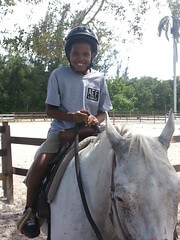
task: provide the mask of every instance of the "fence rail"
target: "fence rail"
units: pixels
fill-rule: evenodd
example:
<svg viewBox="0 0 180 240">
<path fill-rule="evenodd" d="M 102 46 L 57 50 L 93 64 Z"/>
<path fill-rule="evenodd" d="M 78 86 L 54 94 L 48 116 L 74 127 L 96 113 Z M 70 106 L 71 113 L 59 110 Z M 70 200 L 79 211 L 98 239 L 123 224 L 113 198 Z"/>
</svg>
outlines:
<svg viewBox="0 0 180 240">
<path fill-rule="evenodd" d="M 37 145 L 41 145 L 45 139 L 39 138 L 16 137 L 10 136 L 10 127 L 7 122 L 3 122 L 1 127 L 0 125 L 1 140 L 1 144 L 0 155 L 2 158 L 2 173 L 0 173 L 0 180 L 2 181 L 2 185 L 4 193 L 4 195 L 7 199 L 7 202 L 11 203 L 14 199 L 13 188 L 13 174 L 24 176 L 26 176 L 28 170 L 26 169 L 19 168 L 15 167 L 13 167 L 12 163 L 11 144 L 16 144 Z"/>
<path fill-rule="evenodd" d="M 110 114 L 111 120 L 112 118 L 114 122 L 117 120 L 124 120 L 128 121 L 129 120 L 144 121 L 148 120 L 149 121 L 154 121 L 154 122 L 158 121 L 162 121 L 166 122 L 167 116 L 168 118 L 168 113 L 125 113 L 120 113 L 116 114 L 113 112 L 111 112 Z M 12 121 L 16 122 L 21 121 L 35 121 L 40 119 L 45 121 L 53 119 L 49 118 L 45 112 L 31 112 L 29 113 L 14 113 L 4 114 L 0 114 L 0 122 L 7 121 Z M 174 116 L 178 119 L 179 118 L 180 120 L 180 113 L 178 113 Z"/>
<path fill-rule="evenodd" d="M 49 119 L 50 119 L 45 112 L 33 112 L 31 113 L 16 113 L 4 114 L 0 114 L 0 120 L 1 122 L 6 121 L 12 121 L 16 122 L 26 120 L 34 121 L 39 119 L 43 119 L 45 121 Z"/>
<path fill-rule="evenodd" d="M 28 170 L 26 169 L 19 168 L 15 167 L 13 167 L 12 163 L 11 144 L 16 144 L 37 145 L 41 145 L 45 140 L 46 139 L 38 138 L 17 137 L 15 137 L 10 135 L 10 127 L 7 122 L 3 122 L 1 127 L 0 125 L 1 140 L 1 144 L 0 155 L 2 158 L 2 173 L 0 173 L 0 180 L 1 180 L 3 184 L 2 185 L 4 193 L 4 197 L 8 198 L 7 199 L 8 204 L 9 203 L 13 202 L 14 198 L 13 193 L 13 174 L 19 175 L 22 176 L 26 176 Z M 172 141 L 172 143 L 179 142 L 180 142 L 180 136 L 173 136 Z M 174 165 L 175 170 L 180 173 L 180 165 Z"/>
</svg>

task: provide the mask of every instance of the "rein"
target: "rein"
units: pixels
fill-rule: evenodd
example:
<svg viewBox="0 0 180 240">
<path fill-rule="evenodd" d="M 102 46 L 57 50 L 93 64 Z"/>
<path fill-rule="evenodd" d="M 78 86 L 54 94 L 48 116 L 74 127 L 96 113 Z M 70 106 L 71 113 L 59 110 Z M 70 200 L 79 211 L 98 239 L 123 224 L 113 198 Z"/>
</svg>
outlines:
<svg viewBox="0 0 180 240">
<path fill-rule="evenodd" d="M 79 160 L 78 147 L 79 141 L 78 128 L 78 124 L 76 124 L 75 127 L 75 167 L 77 180 L 80 193 L 82 202 L 83 204 L 86 215 L 91 226 L 95 233 L 98 240 L 104 240 L 98 228 L 91 215 L 87 202 L 85 194 L 83 187 L 80 169 L 80 164 Z M 114 215 L 114 218 L 117 224 L 117 226 L 121 232 L 123 236 L 124 240 L 128 240 L 128 239 L 127 235 L 123 227 L 121 220 L 118 215 L 117 204 L 116 206 L 115 195 L 114 172 L 116 166 L 115 161 L 115 152 L 112 161 L 112 170 L 110 186 L 110 191 L 111 207 L 112 211 L 111 214 Z M 111 220 L 113 225 L 112 217 L 110 217 Z"/>
<path fill-rule="evenodd" d="M 83 187 L 81 175 L 80 168 L 79 158 L 78 151 L 79 136 L 78 133 L 78 124 L 76 124 L 75 127 L 75 167 L 77 180 L 80 193 L 81 197 L 85 212 L 90 224 L 94 231 L 98 240 L 104 240 L 98 228 L 91 215 L 87 202 Z"/>
</svg>

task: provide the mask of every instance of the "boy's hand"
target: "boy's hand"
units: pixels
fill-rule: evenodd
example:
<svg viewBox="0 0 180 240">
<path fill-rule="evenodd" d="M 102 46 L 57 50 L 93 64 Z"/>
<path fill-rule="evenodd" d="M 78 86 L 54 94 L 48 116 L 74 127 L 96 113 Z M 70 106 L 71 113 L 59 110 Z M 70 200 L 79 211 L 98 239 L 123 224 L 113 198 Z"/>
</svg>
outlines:
<svg viewBox="0 0 180 240">
<path fill-rule="evenodd" d="M 86 127 L 90 127 L 96 125 L 100 124 L 99 123 L 98 119 L 94 116 L 93 115 L 89 115 L 87 120 L 85 121 L 85 125 Z"/>
<path fill-rule="evenodd" d="M 90 127 L 96 125 L 100 124 L 99 123 L 98 119 L 94 116 L 89 114 L 90 113 L 86 110 L 81 110 L 74 113 L 74 122 L 76 123 L 80 123 L 84 122 L 86 127 Z"/>
<path fill-rule="evenodd" d="M 85 122 L 85 124 L 88 120 L 89 116 L 88 117 L 89 113 L 87 110 L 81 110 L 79 111 L 78 111 L 74 113 L 74 122 L 76 123 L 80 123 Z"/>
</svg>

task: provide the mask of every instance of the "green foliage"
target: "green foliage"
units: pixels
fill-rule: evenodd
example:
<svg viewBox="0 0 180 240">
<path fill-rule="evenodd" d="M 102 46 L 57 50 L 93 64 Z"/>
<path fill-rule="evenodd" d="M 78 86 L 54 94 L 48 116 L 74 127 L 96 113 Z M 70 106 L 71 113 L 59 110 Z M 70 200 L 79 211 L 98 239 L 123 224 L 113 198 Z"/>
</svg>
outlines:
<svg viewBox="0 0 180 240">
<path fill-rule="evenodd" d="M 149 112 L 164 112 L 164 111 L 168 112 L 173 106 L 173 83 L 171 80 L 165 81 L 160 81 L 155 78 L 147 77 L 143 77 L 139 79 L 131 79 L 125 82 L 121 78 L 117 78 L 113 80 L 107 80 L 107 84 L 109 91 L 114 110 L 115 113 L 136 112 L 148 113 Z M 178 96 L 180 96 L 180 88 L 178 85 Z M 180 109 L 180 100 L 178 100 L 178 109 Z M 179 77 L 177 82 L 180 82 Z"/>
<path fill-rule="evenodd" d="M 1 31 L 1 47 L 4 48 L 8 55 L 4 56 L 0 55 L 0 113 L 12 112 L 44 111 L 45 107 L 44 103 L 46 95 L 46 88 L 49 75 L 57 66 L 66 65 L 67 61 L 64 52 L 64 39 L 69 29 L 79 25 L 83 25 L 91 27 L 97 35 L 99 40 L 99 50 L 95 62 L 95 67 L 105 74 L 116 60 L 122 62 L 117 57 L 118 53 L 116 48 L 115 43 L 124 42 L 123 35 L 117 34 L 117 29 L 105 22 L 106 17 L 111 23 L 110 14 L 118 24 L 126 24 L 128 33 L 133 33 L 137 38 L 141 38 L 142 34 L 142 24 L 145 15 L 148 11 L 152 2 L 158 5 L 161 1 L 158 0 L 148 1 L 141 0 L 137 1 L 128 0 L 128 5 L 124 1 L 108 0 L 87 0 L 85 5 L 83 0 L 80 0 L 76 3 L 59 0 L 48 0 L 49 5 L 45 17 L 35 24 L 31 25 L 24 29 L 17 26 L 17 30 L 15 35 L 10 35 L 8 29 Z M 111 99 L 116 113 L 123 112 L 148 112 L 169 110 L 173 104 L 173 96 L 172 92 L 173 86 L 172 81 L 162 81 L 149 77 L 144 77 L 140 79 L 128 79 L 127 73 L 122 77 L 119 76 L 120 69 L 118 69 L 117 78 L 107 81 Z M 2 20 L 5 15 L 13 11 L 13 9 L 21 0 L 0 1 L 0 19 Z M 43 0 L 25 0 L 24 2 L 30 5 L 43 2 Z M 172 10 L 178 10 L 179 2 L 174 0 L 170 6 Z M 178 77 L 178 96 L 180 96 L 180 80 Z M 178 98 L 178 108 L 180 111 L 180 98 Z M 174 13 L 179 14 L 179 10 Z M 126 16 L 131 16 L 130 20 Z"/>
<path fill-rule="evenodd" d="M 29 62 L 24 58 L 18 55 L 8 55 L 6 56 L 0 56 L 0 113 L 17 112 L 41 112 L 45 110 L 45 103 L 47 83 L 49 76 L 53 69 L 57 67 L 55 63 L 49 66 L 49 71 L 46 71 L 46 64 L 44 64 L 39 60 Z M 173 105 L 173 83 L 171 80 L 165 81 L 158 81 L 157 79 L 149 77 L 145 77 L 138 79 L 126 79 L 126 81 L 121 77 L 116 77 L 115 79 L 107 80 L 107 84 L 110 96 L 114 109 L 115 113 L 140 112 L 167 112 Z M 179 97 L 180 95 L 180 76 L 177 79 L 178 86 L 177 91 Z M 178 98 L 178 112 L 180 109 L 180 98 Z"/>
<path fill-rule="evenodd" d="M 47 0 L 48 4 L 46 16 L 35 24 L 29 25 L 23 29 L 17 25 L 15 35 L 11 35 L 6 27 L 2 30 L 1 47 L 5 48 L 6 51 L 11 54 L 17 53 L 22 56 L 26 55 L 30 59 L 41 60 L 44 65 L 45 63 L 47 68 L 51 65 L 62 65 L 67 63 L 64 52 L 64 39 L 67 33 L 70 29 L 79 25 L 83 25 L 91 27 L 97 35 L 100 43 L 98 55 L 96 59 L 96 65 L 102 72 L 106 74 L 108 69 L 112 64 L 118 53 L 115 44 L 125 41 L 123 34 L 121 35 L 112 24 L 107 23 L 106 19 L 112 18 L 112 22 L 116 22 L 115 26 L 122 24 L 126 24 L 129 38 L 131 37 L 140 39 L 143 33 L 142 27 L 144 16 L 149 10 L 151 1 L 133 1 L 129 0 L 127 5 L 124 1 L 110 0 L 87 0 L 86 4 L 81 0 L 76 3 L 72 1 L 58 0 Z M 0 5 L 3 9 L 0 13 L 0 18 L 3 20 L 4 15 L 9 12 L 13 11 L 14 7 L 21 3 L 21 0 L 11 0 L 7 1 L 0 1 Z M 29 17 L 33 16 L 33 6 L 37 4 L 42 4 L 43 0 L 25 0 L 24 3 L 31 9 L 32 13 Z M 159 0 L 153 0 L 153 3 L 159 2 Z"/>
<path fill-rule="evenodd" d="M 135 92 L 134 88 L 130 85 L 126 85 L 122 80 L 122 78 L 117 77 L 116 79 L 107 81 L 107 84 L 111 100 L 113 105 L 114 111 L 115 113 L 124 112 L 133 112 L 134 110 L 134 104 L 136 101 Z"/>
<path fill-rule="evenodd" d="M 133 79 L 132 78 L 131 83 L 135 90 L 135 96 L 136 96 L 138 100 L 135 104 L 135 108 L 137 108 L 139 112 L 148 112 L 146 111 L 152 112 L 153 110 L 153 95 L 152 88 L 157 80 L 153 78 L 149 77 L 143 77 L 140 79 Z"/>
<path fill-rule="evenodd" d="M 13 112 L 19 112 L 40 111 L 44 111 L 45 107 L 44 103 L 46 95 L 47 81 L 49 74 L 48 72 L 45 72 L 45 67 L 39 62 L 35 62 L 32 64 L 27 64 L 25 60 L 21 57 L 17 55 L 18 56 L 8 56 L 0 57 L 0 66 L 1 64 L 0 72 L 0 113 Z"/>
<path fill-rule="evenodd" d="M 153 107 L 154 111 L 155 111 L 159 112 L 163 110 L 166 111 L 171 108 L 173 108 L 173 90 L 172 92 L 173 86 L 172 81 L 168 80 L 170 81 L 157 81 L 153 88 L 154 102 Z M 163 108 L 164 106 L 164 110 Z"/>
</svg>

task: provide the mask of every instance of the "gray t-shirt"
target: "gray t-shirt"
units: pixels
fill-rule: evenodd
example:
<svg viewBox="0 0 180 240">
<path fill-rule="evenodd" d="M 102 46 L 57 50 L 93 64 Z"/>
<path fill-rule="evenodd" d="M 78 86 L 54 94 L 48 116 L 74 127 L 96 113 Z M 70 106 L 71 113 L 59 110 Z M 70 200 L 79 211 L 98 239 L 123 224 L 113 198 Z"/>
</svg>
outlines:
<svg viewBox="0 0 180 240">
<path fill-rule="evenodd" d="M 77 74 L 73 72 L 70 66 L 60 67 L 54 70 L 50 76 L 48 83 L 47 94 L 46 102 L 44 103 L 51 105 L 58 106 L 59 110 L 66 112 L 76 112 L 80 110 L 88 110 L 90 114 L 96 116 L 99 112 L 103 112 L 108 111 L 112 109 L 112 107 L 104 77 L 98 72 L 92 69 L 90 73 L 86 75 L 82 76 Z M 74 127 L 75 123 L 68 121 L 62 121 L 54 119 L 51 124 L 51 127 L 48 134 L 50 134 Z"/>
</svg>

